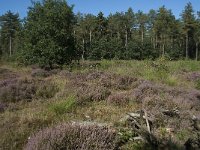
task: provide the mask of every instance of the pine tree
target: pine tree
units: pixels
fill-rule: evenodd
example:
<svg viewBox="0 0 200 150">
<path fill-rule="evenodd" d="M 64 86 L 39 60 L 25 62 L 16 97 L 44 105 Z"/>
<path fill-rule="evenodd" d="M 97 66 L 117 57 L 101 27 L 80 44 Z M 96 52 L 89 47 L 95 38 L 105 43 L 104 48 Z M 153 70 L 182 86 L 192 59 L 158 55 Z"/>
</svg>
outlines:
<svg viewBox="0 0 200 150">
<path fill-rule="evenodd" d="M 187 60 L 189 57 L 189 49 L 191 49 L 190 46 L 192 44 L 191 42 L 194 30 L 195 20 L 194 11 L 191 3 L 189 2 L 185 7 L 185 8 L 182 13 L 181 16 L 182 16 L 183 28 L 183 33 L 185 36 L 185 54 Z"/>
<path fill-rule="evenodd" d="M 98 39 L 99 38 L 101 38 L 106 35 L 107 31 L 107 19 L 103 16 L 105 15 L 101 12 L 99 12 L 96 18 L 97 28 Z"/>
<path fill-rule="evenodd" d="M 167 10 L 164 6 L 160 8 L 159 8 L 155 22 L 155 25 L 156 35 L 159 40 L 160 50 L 162 51 L 162 55 L 164 56 L 166 52 L 167 43 L 170 43 L 170 37 L 172 32 L 173 26 L 174 21 L 175 23 L 175 17 L 172 15 L 171 10 Z"/>
<path fill-rule="evenodd" d="M 194 37 L 196 45 L 196 60 L 198 60 L 198 54 L 199 56 L 198 51 L 199 51 L 198 47 L 199 49 L 200 37 L 200 12 L 197 12 L 198 19 L 197 17 L 195 28 L 195 32 Z"/>
<path fill-rule="evenodd" d="M 0 24 L 1 28 L 0 32 L 1 36 L 0 39 L 1 43 L 1 47 L 3 55 L 9 54 L 11 56 L 17 48 L 15 42 L 17 38 L 17 33 L 20 31 L 21 27 L 19 16 L 19 14 L 15 14 L 10 11 L 8 11 L 8 12 L 1 16 L 0 17 Z"/>
<path fill-rule="evenodd" d="M 138 11 L 136 15 L 138 27 L 139 29 L 139 34 L 141 35 L 141 39 L 142 43 L 144 42 L 144 38 L 146 29 L 147 21 L 147 15 L 142 12 L 143 11 Z"/>
</svg>

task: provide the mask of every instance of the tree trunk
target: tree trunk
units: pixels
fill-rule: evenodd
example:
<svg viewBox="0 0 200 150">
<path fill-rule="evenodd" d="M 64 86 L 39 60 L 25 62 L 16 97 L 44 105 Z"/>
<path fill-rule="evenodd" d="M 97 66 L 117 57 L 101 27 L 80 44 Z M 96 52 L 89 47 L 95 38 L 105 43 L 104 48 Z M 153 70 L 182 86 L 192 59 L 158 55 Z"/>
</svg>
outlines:
<svg viewBox="0 0 200 150">
<path fill-rule="evenodd" d="M 170 39 L 171 39 L 171 50 L 173 50 L 174 45 L 174 41 L 172 36 Z"/>
<path fill-rule="evenodd" d="M 153 46 L 155 50 L 156 48 L 156 40 L 154 35 L 153 37 Z"/>
<path fill-rule="evenodd" d="M 198 61 L 198 48 L 199 44 L 200 43 L 196 42 L 196 61 Z"/>
<path fill-rule="evenodd" d="M 155 45 L 156 48 L 158 44 L 158 38 L 156 34 Z"/>
<path fill-rule="evenodd" d="M 142 40 L 142 45 L 144 41 L 144 31 L 142 30 L 141 36 Z"/>
<path fill-rule="evenodd" d="M 92 41 L 92 31 L 90 29 L 90 45 Z"/>
<path fill-rule="evenodd" d="M 74 38 L 76 35 L 76 31 L 74 29 Z"/>
<path fill-rule="evenodd" d="M 162 56 L 166 55 L 165 54 L 165 36 L 164 35 L 160 36 L 162 37 L 161 41 L 162 39 Z"/>
<path fill-rule="evenodd" d="M 188 42 L 189 36 L 188 38 L 188 33 L 187 31 L 186 38 L 186 59 L 188 59 Z"/>
<path fill-rule="evenodd" d="M 117 31 L 118 39 L 120 39 L 120 33 L 118 32 Z"/>
<path fill-rule="evenodd" d="M 10 46 L 10 57 L 12 54 L 12 39 L 10 35 L 9 48 Z"/>
<path fill-rule="evenodd" d="M 163 54 L 162 54 L 164 57 L 165 53 L 165 44 L 164 42 L 162 48 Z"/>
<path fill-rule="evenodd" d="M 82 60 L 84 60 L 85 50 L 85 42 L 84 37 L 82 43 L 83 41 L 83 49 L 82 56 Z"/>
<path fill-rule="evenodd" d="M 128 46 L 128 33 L 126 29 L 126 36 L 125 34 L 126 39 L 125 44 L 126 50 Z"/>
<path fill-rule="evenodd" d="M 74 29 L 74 44 L 76 41 L 76 31 Z"/>
</svg>

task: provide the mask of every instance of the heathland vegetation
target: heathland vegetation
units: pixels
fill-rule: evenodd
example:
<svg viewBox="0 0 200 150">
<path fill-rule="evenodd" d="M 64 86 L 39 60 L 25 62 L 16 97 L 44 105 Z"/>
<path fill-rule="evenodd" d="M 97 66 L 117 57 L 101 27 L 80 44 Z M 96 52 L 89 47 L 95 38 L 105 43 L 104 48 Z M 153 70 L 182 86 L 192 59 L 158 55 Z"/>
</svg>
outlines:
<svg viewBox="0 0 200 150">
<path fill-rule="evenodd" d="M 0 69 L 0 149 L 51 150 L 118 150 L 147 149 L 151 150 L 162 149 L 200 149 L 200 65 L 198 52 L 200 39 L 200 12 L 195 13 L 190 2 L 186 5 L 179 19 L 175 18 L 172 12 L 163 6 L 157 10 L 150 10 L 148 14 L 141 11 L 135 12 L 130 8 L 125 12 L 118 12 L 105 17 L 101 11 L 97 16 L 90 14 L 73 14 L 73 7 L 68 5 L 65 0 L 44 0 L 40 2 L 33 2 L 25 19 L 21 20 L 18 15 L 9 11 L 0 17 L 0 52 L 1 56 Z"/>
<path fill-rule="evenodd" d="M 164 59 L 160 59 L 155 61 L 124 61 L 120 60 L 92 62 L 85 61 L 76 66 L 70 68 L 56 69 L 47 71 L 34 66 L 24 67 L 14 63 L 9 63 L 1 62 L 0 71 L 0 132 L 1 136 L 0 141 L 0 149 L 29 149 L 33 150 L 38 149 L 44 150 L 49 149 L 132 149 L 160 149 L 164 148 L 171 149 L 199 149 L 200 109 L 200 63 L 197 61 L 169 61 Z M 141 120 L 137 117 L 141 113 L 143 117 L 148 119 L 150 130 L 148 130 L 145 120 Z M 145 117 L 144 112 L 149 116 Z"/>
</svg>

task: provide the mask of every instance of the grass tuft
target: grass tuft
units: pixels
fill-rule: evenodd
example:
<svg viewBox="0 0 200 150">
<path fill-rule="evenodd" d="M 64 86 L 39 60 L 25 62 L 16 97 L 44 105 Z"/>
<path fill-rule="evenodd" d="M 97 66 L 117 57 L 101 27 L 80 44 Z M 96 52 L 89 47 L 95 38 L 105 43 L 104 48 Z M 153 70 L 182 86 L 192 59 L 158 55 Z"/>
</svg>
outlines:
<svg viewBox="0 0 200 150">
<path fill-rule="evenodd" d="M 50 105 L 49 107 L 51 111 L 52 111 L 57 115 L 63 115 L 65 113 L 73 111 L 71 110 L 74 109 L 76 105 L 76 101 L 74 96 L 71 96 L 69 97 L 65 100 L 61 101 L 59 101 Z"/>
</svg>

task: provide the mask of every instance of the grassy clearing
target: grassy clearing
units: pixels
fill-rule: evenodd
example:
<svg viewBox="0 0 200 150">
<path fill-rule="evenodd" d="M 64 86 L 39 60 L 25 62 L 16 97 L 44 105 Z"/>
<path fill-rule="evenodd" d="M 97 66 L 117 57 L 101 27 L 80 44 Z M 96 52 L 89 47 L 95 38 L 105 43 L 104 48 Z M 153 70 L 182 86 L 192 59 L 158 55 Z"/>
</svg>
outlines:
<svg viewBox="0 0 200 150">
<path fill-rule="evenodd" d="M 88 121 L 92 122 L 105 123 L 118 129 L 122 128 L 124 126 L 123 117 L 129 112 L 133 112 L 145 106 L 141 103 L 136 101 L 132 94 L 132 89 L 138 86 L 139 82 L 131 78 L 136 78 L 139 80 L 147 80 L 167 86 L 171 87 L 189 89 L 199 89 L 199 80 L 188 80 L 187 76 L 194 72 L 200 72 L 200 62 L 190 61 L 181 61 L 173 62 L 164 60 L 152 61 L 110 61 L 102 60 L 104 61 L 98 62 L 100 65 L 96 67 L 84 67 L 74 68 L 70 74 L 67 70 L 65 75 L 61 75 L 61 72 L 42 77 L 32 77 L 31 75 L 32 69 L 28 67 L 21 67 L 11 64 L 1 64 L 0 69 L 7 69 L 17 74 L 21 78 L 33 79 L 37 81 L 43 81 L 47 84 L 46 88 L 38 88 L 36 96 L 40 98 L 34 98 L 28 102 L 22 100 L 13 103 L 6 103 L 7 105 L 4 111 L 0 113 L 0 135 L 4 138 L 0 138 L 0 149 L 21 149 L 27 142 L 29 137 L 34 133 L 43 128 L 54 126 L 60 123 L 74 121 L 79 122 Z M 130 141 L 121 148 L 125 149 L 140 149 L 142 145 Z M 185 140 L 186 134 L 188 134 L 188 130 L 182 132 L 178 131 L 176 136 L 181 140 Z M 10 76 L 9 71 L 4 74 L 0 72 L 1 78 L 1 83 L 5 78 L 5 76 Z M 164 90 L 162 94 L 158 95 L 160 99 L 165 99 Z M 148 105 L 155 105 L 153 101 L 149 100 Z M 92 74 L 89 72 L 104 72 L 101 74 Z M 50 83 L 56 86 L 56 88 L 50 88 Z M 141 100 L 144 99 L 148 99 L 148 97 L 142 97 L 139 94 Z M 127 99 L 123 99 L 121 96 L 127 96 Z M 105 90 L 109 90 L 110 91 L 105 94 Z M 85 99 L 84 103 L 79 101 Z M 115 77 L 111 75 L 116 73 Z M 0 102 L 4 102 L 1 98 Z M 127 104 L 123 104 L 126 100 Z M 118 103 L 111 103 L 115 101 Z"/>
<path fill-rule="evenodd" d="M 149 60 L 143 61 L 133 61 L 135 60 L 129 61 L 120 61 L 122 60 L 114 61 L 110 61 L 104 60 L 101 62 L 101 66 L 99 69 L 103 71 L 106 71 L 116 73 L 122 75 L 126 75 L 148 80 L 153 81 L 158 83 L 162 83 L 171 86 L 177 86 L 192 87 L 196 86 L 191 82 L 185 80 L 184 75 L 185 74 L 189 72 L 193 72 L 198 71 L 200 70 L 200 62 L 192 61 L 170 61 L 162 60 L 163 59 L 156 61 L 147 61 Z"/>
</svg>

